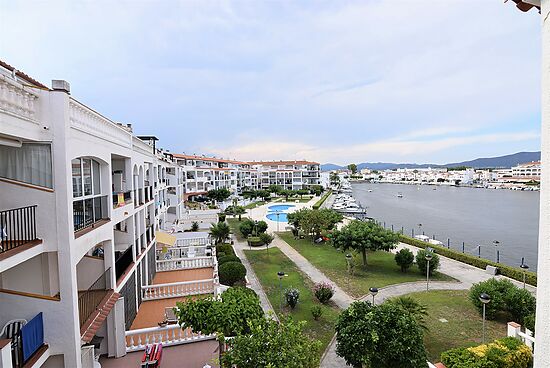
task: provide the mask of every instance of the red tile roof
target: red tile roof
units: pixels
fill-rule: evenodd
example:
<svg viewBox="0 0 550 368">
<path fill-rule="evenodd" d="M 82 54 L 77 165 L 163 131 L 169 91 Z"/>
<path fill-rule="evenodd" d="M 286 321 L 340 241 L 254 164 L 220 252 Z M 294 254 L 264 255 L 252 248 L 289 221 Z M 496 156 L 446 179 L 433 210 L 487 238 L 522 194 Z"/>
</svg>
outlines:
<svg viewBox="0 0 550 368">
<path fill-rule="evenodd" d="M 29 83 L 33 84 L 35 86 L 47 89 L 49 89 L 49 88 L 36 80 L 32 78 L 28 75 L 16 69 L 12 66 L 1 60 L 0 61 L 0 66 L 10 71 L 11 72 L 15 71 L 16 76 L 24 80 Z"/>
<path fill-rule="evenodd" d="M 228 163 L 243 164 L 249 164 L 246 162 L 217 158 L 213 157 L 209 157 L 193 155 L 177 154 L 174 153 L 173 156 L 176 158 L 182 159 L 197 160 L 216 162 Z"/>
<path fill-rule="evenodd" d="M 306 165 L 319 165 L 319 163 L 317 162 L 302 160 L 295 160 L 293 161 L 289 160 L 283 161 L 285 160 L 281 160 L 279 161 L 256 161 L 248 162 L 249 164 L 254 165 Z"/>
<path fill-rule="evenodd" d="M 534 8 L 538 9 L 538 10 L 540 14 L 541 9 L 540 6 L 531 4 L 529 2 L 521 0 L 512 0 L 515 4 L 516 2 L 516 7 L 520 10 L 524 12 L 526 12 Z M 507 1 L 509 0 L 505 0 L 505 2 Z"/>
</svg>

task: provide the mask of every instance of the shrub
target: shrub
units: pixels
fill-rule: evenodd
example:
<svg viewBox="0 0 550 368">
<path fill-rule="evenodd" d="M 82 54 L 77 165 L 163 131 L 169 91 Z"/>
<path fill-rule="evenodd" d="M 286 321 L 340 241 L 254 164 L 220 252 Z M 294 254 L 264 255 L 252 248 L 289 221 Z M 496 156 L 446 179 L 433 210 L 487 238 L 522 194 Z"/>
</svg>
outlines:
<svg viewBox="0 0 550 368">
<path fill-rule="evenodd" d="M 294 288 L 289 288 L 284 291 L 285 298 L 287 303 L 291 308 L 292 309 L 294 309 L 298 302 L 300 294 L 298 289 Z"/>
<path fill-rule="evenodd" d="M 274 237 L 266 232 L 259 234 L 259 237 L 263 245 L 269 246 L 274 239 Z"/>
<path fill-rule="evenodd" d="M 330 195 L 333 192 L 329 191 L 323 195 L 313 206 L 312 208 L 315 209 L 319 209 L 321 206 L 326 200 Z"/>
<path fill-rule="evenodd" d="M 323 313 L 323 309 L 319 305 L 315 305 L 311 307 L 311 313 L 314 319 L 315 320 L 317 321 L 321 317 Z"/>
<path fill-rule="evenodd" d="M 237 262 L 242 263 L 242 262 L 239 257 L 238 257 L 234 255 L 225 255 L 227 256 L 220 257 L 218 260 L 218 265 L 220 265 L 227 262 Z"/>
<path fill-rule="evenodd" d="M 427 272 L 427 261 L 425 258 L 427 252 L 424 250 L 419 250 L 417 253 L 416 258 L 416 262 L 420 271 L 424 274 L 428 273 Z M 429 275 L 432 275 L 434 271 L 438 269 L 439 267 L 439 256 L 431 251 L 431 253 L 433 256 L 429 263 Z"/>
<path fill-rule="evenodd" d="M 231 244 L 221 244 L 216 246 L 216 250 L 217 258 L 219 259 L 224 256 L 228 256 L 230 255 L 235 256 L 235 252 Z"/>
<path fill-rule="evenodd" d="M 258 222 L 255 229 L 255 222 L 249 219 L 244 219 L 239 226 L 239 230 L 243 236 L 244 237 L 246 238 L 257 230 L 258 234 L 264 233 L 267 230 L 268 226 L 266 222 L 264 221 L 258 221 Z"/>
<path fill-rule="evenodd" d="M 219 266 L 219 279 L 221 284 L 229 286 L 233 286 L 235 283 L 240 282 L 245 280 L 246 272 L 246 268 L 242 263 L 238 262 L 226 262 Z"/>
<path fill-rule="evenodd" d="M 504 297 L 507 310 L 509 311 L 514 321 L 524 325 L 526 316 L 534 315 L 536 310 L 536 299 L 529 291 L 525 289 L 520 289 L 516 287 L 512 289 L 508 290 Z"/>
<path fill-rule="evenodd" d="M 193 221 L 191 225 L 191 231 L 194 232 L 198 231 L 199 229 L 199 223 L 195 221 Z"/>
<path fill-rule="evenodd" d="M 398 266 L 400 266 L 402 272 L 404 272 L 411 267 L 414 261 L 414 254 L 408 249 L 404 248 L 397 252 L 395 256 L 395 260 Z"/>
<path fill-rule="evenodd" d="M 226 214 L 224 213 L 219 213 L 218 216 L 219 222 L 225 222 L 226 218 Z"/>
<path fill-rule="evenodd" d="M 428 316 L 427 307 L 419 302 L 413 298 L 408 296 L 402 296 L 388 300 L 388 303 L 392 303 L 400 307 L 404 311 L 413 317 L 421 328 L 425 330 L 429 330 L 424 319 Z"/>
<path fill-rule="evenodd" d="M 498 268 L 500 274 L 509 277 L 518 281 L 523 281 L 523 271 L 519 269 L 499 263 L 494 262 L 471 255 L 463 253 L 462 252 L 436 245 L 433 245 L 404 235 L 400 235 L 400 241 L 404 243 L 418 247 L 423 249 L 429 246 L 435 250 L 438 254 L 485 270 L 487 264 Z M 537 275 L 532 272 L 526 272 L 526 283 L 537 287 Z"/>
<path fill-rule="evenodd" d="M 254 247 L 258 246 L 262 246 L 264 244 L 261 239 L 260 237 L 253 236 L 249 236 L 247 239 L 248 245 L 250 246 L 254 246 Z"/>
<path fill-rule="evenodd" d="M 535 331 L 535 314 L 533 313 L 534 314 L 527 315 L 523 320 L 524 327 L 528 329 L 534 333 Z"/>
<path fill-rule="evenodd" d="M 441 354 L 442 363 L 448 368 L 527 368 L 531 366 L 532 362 L 532 352 L 530 348 L 517 339 L 511 337 L 507 337 L 488 344 L 467 348 L 452 349 Z"/>
<path fill-rule="evenodd" d="M 325 304 L 331 299 L 334 294 L 334 286 L 329 283 L 325 282 L 315 283 L 313 290 L 315 296 L 318 300 L 320 303 Z"/>
<path fill-rule="evenodd" d="M 481 315 L 483 310 L 483 303 L 478 299 L 482 292 L 489 295 L 491 299 L 490 303 L 486 303 L 486 319 L 494 319 L 498 312 L 505 311 L 507 310 L 506 305 L 505 296 L 508 292 L 512 291 L 515 287 L 509 280 L 499 280 L 492 278 L 486 281 L 474 284 L 471 288 L 469 294 L 470 299 Z"/>
</svg>

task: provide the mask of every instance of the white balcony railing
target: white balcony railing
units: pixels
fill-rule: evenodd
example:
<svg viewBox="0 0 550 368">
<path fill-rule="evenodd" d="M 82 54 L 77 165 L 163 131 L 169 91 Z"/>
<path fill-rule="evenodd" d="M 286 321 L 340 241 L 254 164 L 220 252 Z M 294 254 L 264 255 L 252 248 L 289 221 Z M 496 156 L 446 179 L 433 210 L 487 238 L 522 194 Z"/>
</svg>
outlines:
<svg viewBox="0 0 550 368">
<path fill-rule="evenodd" d="M 17 82 L 4 75 L 0 75 L 0 109 L 28 120 L 36 121 L 39 107 L 38 101 L 38 94 L 34 91 L 21 85 Z"/>
<path fill-rule="evenodd" d="M 168 259 L 191 258 L 208 256 L 212 256 L 212 249 L 208 249 L 207 246 L 175 246 L 171 247 L 168 247 L 164 249 L 157 249 L 157 259 Z"/>
<path fill-rule="evenodd" d="M 203 280 L 187 281 L 182 282 L 150 285 L 141 286 L 143 299 L 144 301 L 180 297 L 193 295 L 210 294 L 214 293 L 214 279 L 207 279 Z"/>
<path fill-rule="evenodd" d="M 165 260 L 157 260 L 156 263 L 157 271 L 169 271 L 200 268 L 213 267 L 214 263 L 212 257 L 196 257 L 194 258 L 177 258 Z"/>
<path fill-rule="evenodd" d="M 126 352 L 132 352 L 146 349 L 147 344 L 161 343 L 165 346 L 179 345 L 182 344 L 205 340 L 216 339 L 215 335 L 205 335 L 198 333 L 193 333 L 190 328 L 182 329 L 180 325 L 176 324 L 163 327 L 154 327 L 127 331 L 125 332 L 126 340 Z"/>
</svg>

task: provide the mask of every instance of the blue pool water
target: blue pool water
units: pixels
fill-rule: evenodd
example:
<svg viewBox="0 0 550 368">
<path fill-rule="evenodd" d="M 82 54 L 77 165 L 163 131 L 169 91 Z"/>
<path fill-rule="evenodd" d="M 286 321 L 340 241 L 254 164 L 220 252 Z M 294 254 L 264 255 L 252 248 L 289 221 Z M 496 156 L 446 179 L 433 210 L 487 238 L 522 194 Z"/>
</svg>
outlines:
<svg viewBox="0 0 550 368">
<path fill-rule="evenodd" d="M 288 221 L 287 214 L 285 213 L 279 213 L 279 216 L 277 220 L 277 214 L 275 213 L 268 213 L 266 216 L 269 220 L 277 222 L 286 222 Z"/>
<path fill-rule="evenodd" d="M 293 205 L 274 205 L 269 207 L 268 208 L 268 213 L 266 214 L 266 218 L 272 221 L 279 222 L 288 222 L 287 214 L 286 211 L 291 208 L 296 207 Z"/>
</svg>

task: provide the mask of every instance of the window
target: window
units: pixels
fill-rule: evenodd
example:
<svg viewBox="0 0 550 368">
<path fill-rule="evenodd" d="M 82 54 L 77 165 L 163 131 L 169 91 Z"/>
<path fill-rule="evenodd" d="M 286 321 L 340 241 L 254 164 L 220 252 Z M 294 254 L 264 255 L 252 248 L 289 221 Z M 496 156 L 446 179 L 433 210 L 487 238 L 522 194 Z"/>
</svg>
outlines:
<svg viewBox="0 0 550 368">
<path fill-rule="evenodd" d="M 47 143 L 23 143 L 21 147 L 0 146 L 0 177 L 49 188 L 53 188 L 52 171 L 51 144 Z"/>
<path fill-rule="evenodd" d="M 106 205 L 107 196 L 101 196 L 101 179 L 100 166 L 99 162 L 89 158 L 79 158 L 71 160 L 72 172 L 73 196 L 73 208 L 74 230 L 77 231 L 93 224 L 98 221 L 107 217 L 108 213 Z"/>
</svg>

